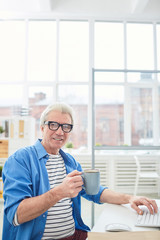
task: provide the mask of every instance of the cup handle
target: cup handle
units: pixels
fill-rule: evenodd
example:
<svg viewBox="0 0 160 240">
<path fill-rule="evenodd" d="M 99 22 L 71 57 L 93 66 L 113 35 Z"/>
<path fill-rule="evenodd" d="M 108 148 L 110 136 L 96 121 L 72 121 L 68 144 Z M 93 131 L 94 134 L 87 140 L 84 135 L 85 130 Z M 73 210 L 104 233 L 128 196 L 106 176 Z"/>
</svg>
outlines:
<svg viewBox="0 0 160 240">
<path fill-rule="evenodd" d="M 83 183 L 82 188 L 82 189 L 86 190 L 85 185 L 84 187 L 84 183 L 85 181 L 83 171 L 81 175 Z"/>
</svg>

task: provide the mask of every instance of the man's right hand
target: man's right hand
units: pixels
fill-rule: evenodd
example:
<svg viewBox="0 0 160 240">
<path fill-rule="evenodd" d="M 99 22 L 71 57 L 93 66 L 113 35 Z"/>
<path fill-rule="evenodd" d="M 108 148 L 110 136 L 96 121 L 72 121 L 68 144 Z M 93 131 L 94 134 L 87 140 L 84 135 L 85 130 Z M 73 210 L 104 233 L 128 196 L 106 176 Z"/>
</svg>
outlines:
<svg viewBox="0 0 160 240">
<path fill-rule="evenodd" d="M 82 179 L 81 175 L 82 173 L 76 170 L 72 171 L 74 172 L 69 173 L 60 185 L 58 186 L 60 191 L 62 191 L 63 198 L 67 197 L 72 198 L 76 197 L 78 194 L 82 189 L 83 182 Z"/>
</svg>

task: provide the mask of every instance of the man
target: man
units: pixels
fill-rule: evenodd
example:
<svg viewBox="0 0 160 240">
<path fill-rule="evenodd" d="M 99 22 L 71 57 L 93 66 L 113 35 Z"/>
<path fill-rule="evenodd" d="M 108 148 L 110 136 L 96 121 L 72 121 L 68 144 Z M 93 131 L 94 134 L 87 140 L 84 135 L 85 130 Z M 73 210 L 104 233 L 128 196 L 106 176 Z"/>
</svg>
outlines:
<svg viewBox="0 0 160 240">
<path fill-rule="evenodd" d="M 41 115 L 40 126 L 42 133 L 42 139 L 37 141 L 34 145 L 16 151 L 13 155 L 8 158 L 3 169 L 4 195 L 4 213 L 3 236 L 3 240 L 15 240 L 63 239 L 74 240 L 78 239 L 85 240 L 87 237 L 87 233 L 90 229 L 83 223 L 80 210 L 81 206 L 81 196 L 96 203 L 108 203 L 121 204 L 130 203 L 132 207 L 140 214 L 142 213 L 138 205 L 146 205 L 149 209 L 151 213 L 157 212 L 157 206 L 154 200 L 143 197 L 135 197 L 130 195 L 117 193 L 113 191 L 101 186 L 97 195 L 87 195 L 82 187 L 83 183 L 81 176 L 82 169 L 80 165 L 70 154 L 66 154 L 61 148 L 65 145 L 69 137 L 74 124 L 72 108 L 64 103 L 59 103 L 48 106 Z"/>
</svg>

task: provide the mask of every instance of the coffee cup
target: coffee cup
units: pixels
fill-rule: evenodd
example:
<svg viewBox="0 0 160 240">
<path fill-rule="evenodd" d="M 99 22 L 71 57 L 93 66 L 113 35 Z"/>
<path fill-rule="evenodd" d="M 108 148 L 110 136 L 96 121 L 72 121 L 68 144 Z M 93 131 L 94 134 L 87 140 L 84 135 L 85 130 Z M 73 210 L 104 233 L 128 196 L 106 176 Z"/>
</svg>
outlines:
<svg viewBox="0 0 160 240">
<path fill-rule="evenodd" d="M 100 171 L 97 169 L 88 169 L 83 171 L 81 177 L 82 175 L 83 184 L 82 188 L 85 190 L 88 195 L 95 195 L 99 192 L 100 182 Z"/>
</svg>

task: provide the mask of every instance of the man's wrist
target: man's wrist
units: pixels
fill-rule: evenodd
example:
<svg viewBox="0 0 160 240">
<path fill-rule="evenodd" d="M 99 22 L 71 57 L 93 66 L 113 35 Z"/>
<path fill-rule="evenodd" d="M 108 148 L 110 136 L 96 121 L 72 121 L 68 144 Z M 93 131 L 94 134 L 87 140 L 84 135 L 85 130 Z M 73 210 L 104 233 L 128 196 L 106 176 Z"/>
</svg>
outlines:
<svg viewBox="0 0 160 240">
<path fill-rule="evenodd" d="M 125 202 L 127 203 L 131 203 L 131 201 L 133 197 L 134 196 L 130 195 L 126 194 L 125 197 Z"/>
<path fill-rule="evenodd" d="M 66 197 L 64 195 L 64 191 L 62 191 L 61 187 L 59 186 L 61 185 L 57 186 L 50 190 L 50 193 L 53 200 L 54 198 L 54 201 L 58 202 L 60 200 Z"/>
</svg>

